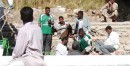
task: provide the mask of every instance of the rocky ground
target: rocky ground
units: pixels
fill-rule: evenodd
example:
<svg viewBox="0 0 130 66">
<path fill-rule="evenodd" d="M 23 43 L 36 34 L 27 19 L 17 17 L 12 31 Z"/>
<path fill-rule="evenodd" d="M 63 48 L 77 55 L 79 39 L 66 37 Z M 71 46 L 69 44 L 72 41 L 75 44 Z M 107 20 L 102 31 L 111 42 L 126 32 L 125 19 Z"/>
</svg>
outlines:
<svg viewBox="0 0 130 66">
<path fill-rule="evenodd" d="M 88 11 L 84 11 L 84 15 L 88 17 L 90 21 L 92 30 L 97 32 L 93 34 L 95 36 L 91 37 L 95 40 L 96 39 L 100 39 L 105 40 L 107 35 L 106 36 L 106 31 L 105 33 L 104 29 L 107 25 L 111 25 L 113 27 L 113 31 L 117 31 L 115 32 L 119 33 L 120 37 L 120 40 L 121 46 L 119 50 L 120 51 L 116 53 L 119 54 L 124 54 L 125 50 L 124 51 L 124 46 L 126 46 L 126 44 L 129 44 L 127 43 L 126 43 L 129 39 L 129 37 L 130 33 L 129 35 L 130 23 L 128 22 L 112 22 L 110 21 L 112 20 L 108 19 L 109 22 L 100 22 L 104 19 L 97 17 L 99 16 L 95 13 L 99 13 L 94 10 L 90 10 Z M 62 8 L 60 7 L 55 7 L 57 8 L 52 8 L 51 11 L 51 13 L 55 19 L 55 22 L 58 22 L 58 17 L 60 16 L 64 16 L 65 20 L 66 21 L 68 21 L 72 26 L 74 23 L 74 19 L 76 15 L 75 13 L 79 10 L 81 9 L 76 9 L 74 10 Z M 8 22 L 14 24 L 16 28 L 18 28 L 22 27 L 22 21 L 20 19 L 20 15 L 19 10 L 12 10 L 10 14 L 8 16 Z M 33 8 L 34 10 L 34 22 L 37 23 L 38 23 L 37 21 L 39 17 L 39 15 L 45 10 Z M 52 52 L 56 52 L 55 51 L 55 47 L 60 41 L 56 35 L 53 36 L 52 48 Z M 70 38 L 69 41 L 68 46 L 70 49 L 73 41 L 71 38 Z M 129 48 L 130 48 L 130 45 L 129 47 L 127 46 Z M 53 54 L 55 53 L 51 53 Z"/>
</svg>

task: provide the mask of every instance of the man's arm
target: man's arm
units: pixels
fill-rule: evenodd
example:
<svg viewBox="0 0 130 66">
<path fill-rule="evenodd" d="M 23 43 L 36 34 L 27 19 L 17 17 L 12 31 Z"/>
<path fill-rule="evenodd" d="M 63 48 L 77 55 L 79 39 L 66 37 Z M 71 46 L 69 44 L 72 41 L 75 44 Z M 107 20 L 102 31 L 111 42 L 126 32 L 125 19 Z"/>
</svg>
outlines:
<svg viewBox="0 0 130 66">
<path fill-rule="evenodd" d="M 27 34 L 24 32 L 20 30 L 17 37 L 16 42 L 16 44 L 12 54 L 13 58 L 17 58 L 23 55 L 25 52 L 28 42 Z"/>
<path fill-rule="evenodd" d="M 102 10 L 107 9 L 105 8 L 109 7 L 109 3 L 106 3 L 103 7 L 102 6 L 100 10 L 102 13 Z"/>
<path fill-rule="evenodd" d="M 73 20 L 76 22 L 73 27 L 74 31 L 73 35 L 74 34 L 77 34 L 78 29 L 79 25 L 79 22 L 77 18 Z"/>
<path fill-rule="evenodd" d="M 38 20 L 38 26 L 41 27 L 42 19 L 43 14 L 41 14 Z"/>
<path fill-rule="evenodd" d="M 106 4 L 102 7 L 101 8 L 99 14 L 99 18 L 101 18 L 102 14 L 103 13 L 101 12 L 109 6 L 108 3 Z"/>
<path fill-rule="evenodd" d="M 38 26 L 41 27 L 41 23 L 39 21 Z"/>
<path fill-rule="evenodd" d="M 50 18 L 48 20 L 48 24 L 53 25 L 54 25 L 54 19 L 50 14 Z"/>
<path fill-rule="evenodd" d="M 91 31 L 91 27 L 89 19 L 86 17 L 84 17 L 83 20 L 83 28 L 86 34 L 87 31 L 88 33 Z"/>
</svg>

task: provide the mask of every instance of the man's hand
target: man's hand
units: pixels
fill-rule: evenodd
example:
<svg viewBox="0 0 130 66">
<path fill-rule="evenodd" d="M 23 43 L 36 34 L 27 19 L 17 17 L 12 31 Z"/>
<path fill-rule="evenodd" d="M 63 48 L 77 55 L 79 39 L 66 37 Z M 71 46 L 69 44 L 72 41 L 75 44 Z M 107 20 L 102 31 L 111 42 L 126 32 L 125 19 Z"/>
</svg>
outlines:
<svg viewBox="0 0 130 66">
<path fill-rule="evenodd" d="M 38 23 L 38 26 L 41 27 L 41 23 Z"/>
<path fill-rule="evenodd" d="M 48 23 L 49 24 L 51 24 L 51 20 L 49 18 Z"/>
<path fill-rule="evenodd" d="M 71 24 L 66 24 L 67 27 L 71 26 L 69 25 Z"/>
<path fill-rule="evenodd" d="M 54 21 L 53 23 L 50 18 L 48 21 L 48 24 L 53 25 L 54 25 Z"/>
<path fill-rule="evenodd" d="M 58 31 L 62 30 L 60 29 L 56 30 Z"/>
<path fill-rule="evenodd" d="M 110 0 L 108 3 L 110 7 L 113 5 Z"/>
<path fill-rule="evenodd" d="M 75 42 L 76 40 L 74 35 L 73 35 L 68 36 L 73 39 Z"/>
</svg>

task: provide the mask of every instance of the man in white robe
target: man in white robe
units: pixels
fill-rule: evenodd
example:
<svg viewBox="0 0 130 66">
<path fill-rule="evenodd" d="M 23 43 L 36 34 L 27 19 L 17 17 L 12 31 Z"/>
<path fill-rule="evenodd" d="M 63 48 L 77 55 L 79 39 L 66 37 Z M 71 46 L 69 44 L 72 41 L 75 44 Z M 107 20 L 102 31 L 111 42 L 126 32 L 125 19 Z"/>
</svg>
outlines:
<svg viewBox="0 0 130 66">
<path fill-rule="evenodd" d="M 7 65 L 8 66 L 44 66 L 43 57 L 42 53 L 43 45 L 42 33 L 41 29 L 38 25 L 33 23 L 32 20 L 33 22 L 33 12 L 32 8 L 28 7 L 23 7 L 20 12 L 21 16 L 21 20 L 23 21 L 24 26 L 19 30 L 17 38 L 15 47 L 12 54 L 13 59 L 12 62 Z"/>
</svg>

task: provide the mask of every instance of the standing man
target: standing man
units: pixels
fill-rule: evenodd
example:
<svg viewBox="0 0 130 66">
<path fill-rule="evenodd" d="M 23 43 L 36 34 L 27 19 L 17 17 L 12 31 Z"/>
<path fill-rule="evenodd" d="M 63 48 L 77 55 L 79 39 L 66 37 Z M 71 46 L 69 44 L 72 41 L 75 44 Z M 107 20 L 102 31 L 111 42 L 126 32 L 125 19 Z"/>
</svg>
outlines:
<svg viewBox="0 0 130 66">
<path fill-rule="evenodd" d="M 54 18 L 53 18 L 51 14 L 50 16 L 50 9 L 51 8 L 47 7 L 45 9 L 45 14 L 41 14 L 38 21 L 39 23 L 40 28 L 41 27 L 43 35 L 43 48 L 44 54 L 48 54 L 46 55 L 50 54 L 52 41 L 52 27 L 54 23 Z"/>
<path fill-rule="evenodd" d="M 115 3 L 115 0 L 111 0 L 101 8 L 100 12 L 100 16 L 99 17 L 103 16 L 104 17 L 104 21 L 102 22 L 107 22 L 107 19 L 105 18 L 111 18 L 113 23 L 114 22 L 115 22 L 118 16 L 118 5 L 119 4 Z"/>
<path fill-rule="evenodd" d="M 21 20 L 23 21 L 24 26 L 19 30 L 18 35 L 16 40 L 16 44 L 12 54 L 13 59 L 11 63 L 10 61 L 10 64 L 6 66 L 44 66 L 42 51 L 43 45 L 42 32 L 40 28 L 37 24 L 33 23 L 33 9 L 29 7 L 23 7 L 20 12 L 21 16 Z"/>
<path fill-rule="evenodd" d="M 96 51 L 102 52 L 104 55 L 112 55 L 110 53 L 114 52 L 115 51 L 119 48 L 119 36 L 116 32 L 112 31 L 112 27 L 111 26 L 107 26 L 105 29 L 108 34 L 108 37 L 106 41 L 105 42 L 99 41 L 96 42 Z"/>
<path fill-rule="evenodd" d="M 78 11 L 77 18 L 74 20 L 76 21 L 75 28 L 75 34 L 78 34 L 80 28 L 84 28 L 83 29 L 85 32 L 86 33 L 88 34 L 90 31 L 90 25 L 89 21 L 87 17 L 84 17 L 83 12 L 84 11 Z"/>
</svg>

